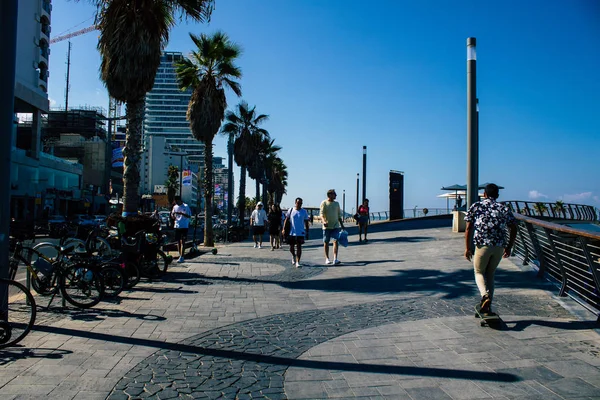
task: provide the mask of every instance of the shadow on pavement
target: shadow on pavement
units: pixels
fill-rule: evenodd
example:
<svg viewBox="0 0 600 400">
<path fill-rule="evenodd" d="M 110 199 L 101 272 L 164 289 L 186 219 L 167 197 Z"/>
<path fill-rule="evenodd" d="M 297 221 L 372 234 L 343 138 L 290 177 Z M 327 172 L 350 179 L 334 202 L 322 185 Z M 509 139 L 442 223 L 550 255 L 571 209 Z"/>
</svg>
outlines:
<svg viewBox="0 0 600 400">
<path fill-rule="evenodd" d="M 69 317 L 73 320 L 92 321 L 101 320 L 105 318 L 113 318 L 117 317 L 122 318 L 133 318 L 150 321 L 163 321 L 167 319 L 163 316 L 132 313 L 120 310 L 102 309 L 65 309 L 61 308 L 52 311 L 55 314 L 62 314 Z"/>
<path fill-rule="evenodd" d="M 228 350 L 214 349 L 204 347 L 158 341 L 158 340 L 135 338 L 56 327 L 36 326 L 34 330 L 55 334 L 59 334 L 138 346 L 151 347 L 184 353 L 201 355 L 260 363 L 312 369 L 347 371 L 402 375 L 464 379 L 484 381 L 507 382 L 515 382 L 521 380 L 517 375 L 507 373 L 459 370 L 430 367 L 396 366 L 373 364 L 358 364 L 354 363 L 305 360 Z"/>
<path fill-rule="evenodd" d="M 0 366 L 22 359 L 36 358 L 53 359 L 62 359 L 65 355 L 74 353 L 72 351 L 52 348 L 22 348 L 16 347 L 9 349 L 4 349 L 0 350 Z"/>
<path fill-rule="evenodd" d="M 225 281 L 247 283 L 277 284 L 290 289 L 299 289 L 338 292 L 373 293 L 399 293 L 422 292 L 441 293 L 445 299 L 451 299 L 463 297 L 471 297 L 477 295 L 477 290 L 474 280 L 474 274 L 472 268 L 468 268 L 450 272 L 426 269 L 397 270 L 389 271 L 397 275 L 387 276 L 358 276 L 338 278 L 291 281 L 271 280 L 267 278 L 219 277 L 201 276 L 202 280 L 209 281 Z M 535 277 L 533 273 L 525 271 L 497 271 L 495 282 L 497 288 L 514 288 L 547 289 L 548 283 Z M 399 262 L 396 260 L 368 261 L 341 264 L 360 266 L 380 262 Z"/>
<path fill-rule="evenodd" d="M 535 325 L 564 330 L 598 330 L 600 328 L 596 322 L 588 321 L 556 321 L 534 320 L 526 320 L 512 321 L 503 319 L 505 330 L 514 331 L 524 331 L 528 326 Z"/>
</svg>

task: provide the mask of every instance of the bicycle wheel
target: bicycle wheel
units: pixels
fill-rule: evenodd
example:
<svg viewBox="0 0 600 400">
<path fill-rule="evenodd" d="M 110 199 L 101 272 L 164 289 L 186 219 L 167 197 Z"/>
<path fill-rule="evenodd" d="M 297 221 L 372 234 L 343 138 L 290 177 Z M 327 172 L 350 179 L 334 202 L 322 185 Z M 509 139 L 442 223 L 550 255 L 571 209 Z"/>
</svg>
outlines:
<svg viewBox="0 0 600 400">
<path fill-rule="evenodd" d="M 125 280 L 124 275 L 120 266 L 107 265 L 101 267 L 100 274 L 102 278 L 103 283 L 104 293 L 106 297 L 115 297 L 119 295 L 124 288 L 125 284 Z"/>
<path fill-rule="evenodd" d="M 57 289 L 55 284 L 54 273 L 55 268 L 53 264 L 56 262 L 58 252 L 55 246 L 48 243 L 41 243 L 38 248 L 29 249 L 29 262 L 26 266 L 31 274 L 31 286 L 39 295 L 49 295 L 55 293 Z"/>
<path fill-rule="evenodd" d="M 15 345 L 25 337 L 30 331 L 35 323 L 36 315 L 36 303 L 31 293 L 26 289 L 24 285 L 14 281 L 0 278 L 0 293 L 7 293 L 7 299 L 0 299 L 0 348 L 3 348 Z"/>
<path fill-rule="evenodd" d="M 166 271 L 168 267 L 167 258 L 165 254 L 159 249 L 156 254 L 156 258 L 149 260 L 144 259 L 140 270 L 141 276 L 152 279 L 161 277 Z"/>
<path fill-rule="evenodd" d="M 104 294 L 102 278 L 99 272 L 84 264 L 77 264 L 67 267 L 60 276 L 59 285 L 62 294 L 66 301 L 79 308 L 89 308 L 94 306 L 100 302 Z"/>
<path fill-rule="evenodd" d="M 140 271 L 136 263 L 132 262 L 126 262 L 124 272 L 125 270 L 125 288 L 130 289 L 139 283 L 140 279 Z"/>
</svg>

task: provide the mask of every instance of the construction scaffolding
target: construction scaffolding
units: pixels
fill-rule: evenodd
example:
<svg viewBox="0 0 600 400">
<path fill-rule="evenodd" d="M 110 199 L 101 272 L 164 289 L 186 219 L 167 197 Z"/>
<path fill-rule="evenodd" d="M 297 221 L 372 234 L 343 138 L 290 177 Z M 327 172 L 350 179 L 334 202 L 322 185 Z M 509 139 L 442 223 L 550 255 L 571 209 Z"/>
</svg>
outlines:
<svg viewBox="0 0 600 400">
<path fill-rule="evenodd" d="M 42 133 L 42 138 L 46 140 L 52 138 L 59 139 L 61 134 L 76 134 L 80 135 L 86 139 L 90 139 L 97 137 L 103 140 L 107 140 L 106 120 L 105 109 L 98 107 L 83 107 L 78 109 L 71 109 L 67 111 L 61 110 L 53 110 L 48 113 L 43 124 Z"/>
</svg>

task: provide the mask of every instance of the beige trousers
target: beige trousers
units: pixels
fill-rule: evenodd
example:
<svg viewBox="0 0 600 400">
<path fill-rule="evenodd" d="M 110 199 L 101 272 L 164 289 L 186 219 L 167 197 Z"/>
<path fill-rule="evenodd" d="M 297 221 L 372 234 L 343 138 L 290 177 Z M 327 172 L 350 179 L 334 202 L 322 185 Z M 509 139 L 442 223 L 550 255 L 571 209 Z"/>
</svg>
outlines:
<svg viewBox="0 0 600 400">
<path fill-rule="evenodd" d="M 475 278 L 476 283 L 482 297 L 487 293 L 491 299 L 493 298 L 494 286 L 494 276 L 496 269 L 500 262 L 503 256 L 504 248 L 499 246 L 477 246 L 473 258 Z"/>
</svg>

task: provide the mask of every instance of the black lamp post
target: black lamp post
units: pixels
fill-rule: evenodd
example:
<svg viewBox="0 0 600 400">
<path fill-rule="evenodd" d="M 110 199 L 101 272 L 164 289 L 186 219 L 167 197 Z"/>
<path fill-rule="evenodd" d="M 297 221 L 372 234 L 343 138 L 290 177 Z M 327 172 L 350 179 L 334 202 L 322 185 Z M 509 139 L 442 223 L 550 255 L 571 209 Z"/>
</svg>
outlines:
<svg viewBox="0 0 600 400">
<path fill-rule="evenodd" d="M 0 35 L 3 41 L 3 61 L 0 65 L 0 133 L 0 173 L 3 178 L 0 179 L 0 192 L 3 199 L 0 203 L 0 278 L 6 278 L 8 274 L 9 254 L 10 200 L 10 177 L 12 136 L 14 120 L 14 98 L 16 59 L 17 26 L 18 0 L 1 0 L 0 5 Z M 7 285 L 0 285 L 0 309 L 6 309 L 8 298 L 8 290 Z"/>
</svg>

